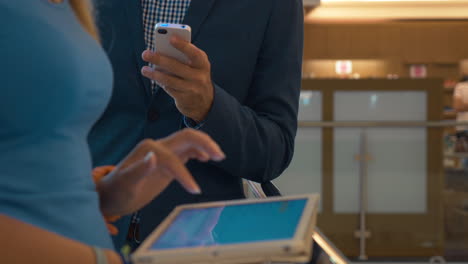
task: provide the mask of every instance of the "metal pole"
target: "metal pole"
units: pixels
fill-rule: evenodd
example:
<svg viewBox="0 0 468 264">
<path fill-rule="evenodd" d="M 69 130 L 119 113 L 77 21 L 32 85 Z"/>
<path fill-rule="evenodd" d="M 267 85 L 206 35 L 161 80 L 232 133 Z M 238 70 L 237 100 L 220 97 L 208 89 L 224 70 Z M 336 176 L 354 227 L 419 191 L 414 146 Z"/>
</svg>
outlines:
<svg viewBox="0 0 468 264">
<path fill-rule="evenodd" d="M 368 258 L 366 254 L 366 240 L 368 236 L 368 233 L 366 229 L 366 219 L 368 196 L 367 189 L 367 164 L 368 160 L 367 143 L 367 136 L 366 131 L 364 128 L 361 132 L 360 141 L 359 165 L 360 187 L 360 226 L 359 233 L 360 247 L 360 251 L 359 260 L 367 260 Z"/>
<path fill-rule="evenodd" d="M 299 127 L 352 127 L 356 128 L 373 127 L 394 127 L 398 128 L 423 127 L 435 127 L 442 128 L 446 127 L 463 126 L 463 125 L 468 126 L 468 122 L 444 121 L 335 121 L 331 122 L 301 121 L 299 123 Z"/>
</svg>

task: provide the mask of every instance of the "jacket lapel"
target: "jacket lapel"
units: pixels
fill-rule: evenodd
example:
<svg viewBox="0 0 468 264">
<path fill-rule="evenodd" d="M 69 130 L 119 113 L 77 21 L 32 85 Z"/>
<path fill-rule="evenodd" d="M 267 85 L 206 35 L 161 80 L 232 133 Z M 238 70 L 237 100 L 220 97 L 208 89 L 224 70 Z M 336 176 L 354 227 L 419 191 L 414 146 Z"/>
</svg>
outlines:
<svg viewBox="0 0 468 264">
<path fill-rule="evenodd" d="M 195 39 L 204 21 L 209 14 L 211 9 L 216 1 L 214 0 L 192 0 L 188 11 L 184 19 L 183 25 L 184 23 L 190 26 L 192 30 L 192 43 Z M 231 0 L 234 1 L 236 0 Z"/>
<path fill-rule="evenodd" d="M 128 23 L 127 22 L 129 33 L 129 41 L 133 43 L 132 47 L 133 47 L 138 69 L 138 74 L 141 68 L 147 64 L 141 57 L 142 52 L 147 48 L 144 37 L 144 32 L 142 14 L 143 13 L 141 4 L 141 0 L 124 0 L 127 4 L 126 12 Z M 139 74 L 139 78 L 140 77 L 145 87 L 146 92 L 150 96 L 152 95 L 150 79 L 146 78 Z"/>
</svg>

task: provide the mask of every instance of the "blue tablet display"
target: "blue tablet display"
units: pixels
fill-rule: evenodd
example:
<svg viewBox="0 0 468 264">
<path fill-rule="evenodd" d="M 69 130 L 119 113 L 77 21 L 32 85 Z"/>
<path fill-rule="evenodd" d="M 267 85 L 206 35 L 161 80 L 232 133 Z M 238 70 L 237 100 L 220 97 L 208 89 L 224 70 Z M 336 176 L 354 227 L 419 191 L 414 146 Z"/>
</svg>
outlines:
<svg viewBox="0 0 468 264">
<path fill-rule="evenodd" d="M 151 247 L 153 249 L 169 249 L 231 244 L 289 239 L 293 238 L 308 199 L 298 199 L 296 200 L 267 202 L 238 205 L 233 205 L 222 207 L 203 208 L 197 209 L 189 209 L 181 211 L 172 223 L 155 242 Z"/>
</svg>

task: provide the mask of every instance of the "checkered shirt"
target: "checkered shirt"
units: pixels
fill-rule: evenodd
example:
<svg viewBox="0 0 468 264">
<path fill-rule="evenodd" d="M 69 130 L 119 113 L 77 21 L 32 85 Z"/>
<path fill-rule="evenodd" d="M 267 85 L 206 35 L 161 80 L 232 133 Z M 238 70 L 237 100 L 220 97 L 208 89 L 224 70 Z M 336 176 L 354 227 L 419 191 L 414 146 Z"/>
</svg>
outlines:
<svg viewBox="0 0 468 264">
<path fill-rule="evenodd" d="M 156 23 L 172 23 L 177 24 L 182 22 L 189 7 L 192 0 L 141 0 L 143 11 L 143 17 L 144 35 L 146 44 L 148 48 L 154 51 L 154 45 L 153 41 L 154 33 L 154 27 Z M 151 83 L 153 94 L 156 90 L 156 85 L 153 80 Z"/>
</svg>

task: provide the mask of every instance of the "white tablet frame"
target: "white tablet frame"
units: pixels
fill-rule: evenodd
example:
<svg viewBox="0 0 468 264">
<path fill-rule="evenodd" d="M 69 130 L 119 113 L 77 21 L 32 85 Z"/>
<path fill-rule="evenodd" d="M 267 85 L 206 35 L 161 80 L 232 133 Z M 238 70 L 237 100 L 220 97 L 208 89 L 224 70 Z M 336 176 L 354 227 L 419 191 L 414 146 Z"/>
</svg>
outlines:
<svg viewBox="0 0 468 264">
<path fill-rule="evenodd" d="M 133 262 L 137 264 L 177 264 L 220 263 L 224 264 L 235 263 L 259 263 L 271 261 L 294 262 L 304 262 L 308 261 L 311 254 L 312 246 L 312 236 L 316 223 L 316 217 L 318 208 L 319 194 L 308 194 L 306 195 L 299 195 L 267 198 L 265 199 L 249 199 L 203 203 L 178 206 L 172 212 L 152 233 L 136 251 L 131 257 Z M 150 247 L 164 232 L 182 210 L 247 204 L 281 201 L 297 200 L 300 199 L 306 199 L 307 201 L 300 219 L 295 233 L 293 239 L 255 242 L 226 245 L 219 245 L 204 247 L 184 248 L 157 250 L 152 250 Z"/>
</svg>

